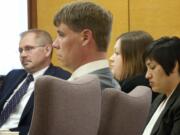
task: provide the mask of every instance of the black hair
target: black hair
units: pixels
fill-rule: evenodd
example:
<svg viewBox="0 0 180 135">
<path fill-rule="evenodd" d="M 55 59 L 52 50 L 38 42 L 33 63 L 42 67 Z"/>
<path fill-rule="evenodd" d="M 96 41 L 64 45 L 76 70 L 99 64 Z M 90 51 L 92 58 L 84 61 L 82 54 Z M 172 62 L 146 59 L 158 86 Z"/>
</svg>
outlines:
<svg viewBox="0 0 180 135">
<path fill-rule="evenodd" d="M 161 66 L 164 70 L 166 74 L 167 75 L 169 76 L 173 71 L 174 67 L 175 69 L 176 61 L 180 66 L 180 38 L 176 37 L 163 37 L 157 40 L 156 40 L 149 45 L 146 49 L 144 55 L 144 61 L 148 60 L 146 59 L 155 60 L 158 64 L 162 65 Z M 178 70 L 180 75 L 180 67 Z"/>
</svg>

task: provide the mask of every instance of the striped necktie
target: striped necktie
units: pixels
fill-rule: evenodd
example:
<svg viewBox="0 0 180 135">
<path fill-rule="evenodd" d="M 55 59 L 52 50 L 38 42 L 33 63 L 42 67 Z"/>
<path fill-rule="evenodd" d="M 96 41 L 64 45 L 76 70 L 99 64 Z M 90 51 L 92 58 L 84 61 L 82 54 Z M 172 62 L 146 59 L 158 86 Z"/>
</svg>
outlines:
<svg viewBox="0 0 180 135">
<path fill-rule="evenodd" d="M 34 80 L 32 75 L 30 75 L 32 74 L 28 75 L 26 79 L 19 89 L 18 89 L 11 99 L 9 101 L 2 111 L 1 110 L 0 119 L 0 127 L 4 124 L 9 117 L 11 113 L 15 110 L 16 106 L 18 105 L 20 101 L 27 91 L 28 88 L 31 81 L 32 82 Z"/>
</svg>

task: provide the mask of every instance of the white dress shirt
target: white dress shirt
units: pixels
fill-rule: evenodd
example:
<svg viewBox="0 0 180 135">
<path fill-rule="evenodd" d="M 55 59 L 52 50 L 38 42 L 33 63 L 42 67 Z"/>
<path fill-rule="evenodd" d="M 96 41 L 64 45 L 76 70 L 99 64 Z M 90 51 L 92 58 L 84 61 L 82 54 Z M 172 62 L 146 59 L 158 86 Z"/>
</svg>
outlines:
<svg viewBox="0 0 180 135">
<path fill-rule="evenodd" d="M 75 80 L 75 79 L 85 75 L 93 72 L 104 68 L 108 68 L 109 67 L 108 60 L 104 59 L 103 60 L 99 60 L 91 62 L 81 66 L 73 72 L 71 76 L 68 80 L 69 81 Z"/>
<path fill-rule="evenodd" d="M 42 76 L 47 69 L 48 67 L 45 68 L 33 74 L 34 81 L 31 82 L 26 93 L 23 97 L 20 102 L 16 107 L 15 111 L 12 113 L 11 114 L 7 120 L 0 128 L 0 130 L 6 130 L 11 128 L 15 128 L 18 127 L 19 122 L 25 107 L 30 98 L 31 95 L 34 90 L 34 85 L 36 80 L 41 76 Z M 26 77 L 18 86 L 14 91 L 12 95 L 10 97 L 6 102 L 4 106 L 5 107 L 9 101 L 11 99 L 18 89 L 19 89 L 26 79 Z"/>
</svg>

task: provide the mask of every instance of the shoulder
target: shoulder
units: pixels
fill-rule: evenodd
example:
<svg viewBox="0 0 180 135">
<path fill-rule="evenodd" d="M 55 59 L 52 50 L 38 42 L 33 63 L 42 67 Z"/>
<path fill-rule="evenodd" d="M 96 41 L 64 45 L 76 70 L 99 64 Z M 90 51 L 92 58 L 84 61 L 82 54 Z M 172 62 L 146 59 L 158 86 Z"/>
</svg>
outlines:
<svg viewBox="0 0 180 135">
<path fill-rule="evenodd" d="M 27 75 L 25 74 L 27 74 L 25 70 L 21 69 L 13 69 L 15 70 L 11 70 L 8 74 L 5 75 L 3 79 L 3 83 L 1 89 L 4 89 L 9 88 L 13 85 L 11 84 L 15 84 L 15 81 L 17 84 L 17 80 L 19 80 L 25 76 Z"/>
<path fill-rule="evenodd" d="M 139 75 L 135 76 L 129 81 L 134 82 L 134 85 L 139 86 L 137 85 L 149 86 L 149 83 L 147 79 L 146 79 L 144 74 Z"/>
<path fill-rule="evenodd" d="M 102 89 L 107 88 L 120 88 L 119 84 L 118 83 L 114 78 L 109 68 L 103 68 L 105 69 L 100 69 L 91 73 L 92 74 L 93 74 L 97 75 L 100 80 L 101 84 L 101 87 Z"/>
<path fill-rule="evenodd" d="M 174 102 L 172 106 L 173 112 L 176 113 L 178 112 L 180 116 L 180 94 Z"/>
<path fill-rule="evenodd" d="M 51 64 L 50 66 L 45 73 L 45 74 L 54 76 L 60 78 L 64 79 L 68 79 L 70 77 L 71 73 L 67 71 L 62 69 L 62 68 L 55 66 Z"/>
<path fill-rule="evenodd" d="M 120 81 L 122 82 L 119 82 L 121 86 L 122 91 L 129 92 L 137 86 L 142 85 L 142 86 L 146 86 L 150 87 L 149 84 L 148 80 L 146 79 L 144 75 L 138 75 L 133 77 Z"/>
<path fill-rule="evenodd" d="M 11 70 L 7 75 L 4 76 L 7 77 L 14 77 L 18 76 L 22 74 L 26 74 L 26 71 L 23 69 L 13 69 L 15 70 Z"/>
</svg>

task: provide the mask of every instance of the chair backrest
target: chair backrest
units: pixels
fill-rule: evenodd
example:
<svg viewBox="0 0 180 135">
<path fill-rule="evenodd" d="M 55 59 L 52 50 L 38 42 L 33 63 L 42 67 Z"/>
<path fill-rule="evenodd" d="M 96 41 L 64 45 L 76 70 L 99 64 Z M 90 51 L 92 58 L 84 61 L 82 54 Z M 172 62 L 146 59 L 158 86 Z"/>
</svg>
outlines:
<svg viewBox="0 0 180 135">
<path fill-rule="evenodd" d="M 147 87 L 143 86 L 138 86 L 131 92 L 127 94 L 121 91 L 114 88 L 109 88 L 104 90 L 102 94 L 102 107 L 100 127 L 99 130 L 98 135 L 140 135 L 145 125 L 146 120 L 149 110 L 151 102 L 151 89 Z"/>
<path fill-rule="evenodd" d="M 29 135 L 97 135 L 99 125 L 100 121 L 101 101 L 101 91 L 99 79 L 96 76 L 90 75 L 81 78 L 77 80 L 69 82 L 64 80 L 49 76 L 45 76 L 38 79 L 35 84 L 35 92 L 34 90 L 35 98 L 35 103 L 32 121 L 29 133 Z"/>
</svg>

